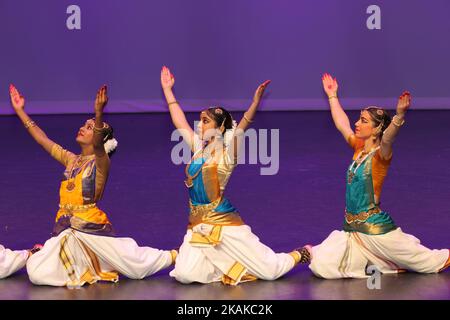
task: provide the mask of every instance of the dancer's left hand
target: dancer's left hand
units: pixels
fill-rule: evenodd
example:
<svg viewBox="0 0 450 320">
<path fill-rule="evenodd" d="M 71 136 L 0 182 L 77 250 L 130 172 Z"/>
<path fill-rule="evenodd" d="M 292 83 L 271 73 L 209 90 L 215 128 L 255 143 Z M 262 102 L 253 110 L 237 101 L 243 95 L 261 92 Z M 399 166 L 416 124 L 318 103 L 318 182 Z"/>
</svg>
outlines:
<svg viewBox="0 0 450 320">
<path fill-rule="evenodd" d="M 411 96 L 409 92 L 405 90 L 399 98 L 397 106 L 397 110 L 396 110 L 398 115 L 405 115 L 410 106 L 411 102 Z"/>
<path fill-rule="evenodd" d="M 263 95 L 266 88 L 271 81 L 272 80 L 266 80 L 265 82 L 258 86 L 258 87 L 256 90 L 253 100 L 255 103 L 259 103 Z"/>
<path fill-rule="evenodd" d="M 96 96 L 95 105 L 95 113 L 103 113 L 103 111 L 108 102 L 107 90 L 107 86 L 105 85 L 103 85 L 98 91 Z"/>
</svg>

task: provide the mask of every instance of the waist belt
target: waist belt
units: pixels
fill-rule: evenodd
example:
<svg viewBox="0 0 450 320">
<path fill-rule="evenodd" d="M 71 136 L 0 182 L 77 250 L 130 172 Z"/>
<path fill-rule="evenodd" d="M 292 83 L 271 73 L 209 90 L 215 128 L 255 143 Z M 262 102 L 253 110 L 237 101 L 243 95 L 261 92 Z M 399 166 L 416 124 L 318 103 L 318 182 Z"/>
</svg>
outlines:
<svg viewBox="0 0 450 320">
<path fill-rule="evenodd" d="M 65 211 L 72 212 L 83 212 L 96 207 L 96 203 L 92 203 L 92 204 L 81 205 L 65 204 L 59 204 L 59 208 Z"/>
<path fill-rule="evenodd" d="M 370 217 L 375 214 L 380 213 L 381 211 L 379 207 L 375 207 L 375 208 L 369 210 L 365 212 L 361 212 L 357 214 L 354 214 L 346 211 L 345 214 L 345 219 L 348 224 L 350 224 L 354 222 L 364 222 Z"/>
<path fill-rule="evenodd" d="M 199 224 L 204 223 L 215 225 L 230 226 L 238 226 L 244 224 L 240 216 L 237 212 L 216 212 L 215 210 L 219 205 L 224 198 L 220 197 L 211 203 L 198 205 L 193 205 L 191 199 L 189 203 L 190 209 L 189 224 L 188 228 L 190 229 Z"/>
</svg>

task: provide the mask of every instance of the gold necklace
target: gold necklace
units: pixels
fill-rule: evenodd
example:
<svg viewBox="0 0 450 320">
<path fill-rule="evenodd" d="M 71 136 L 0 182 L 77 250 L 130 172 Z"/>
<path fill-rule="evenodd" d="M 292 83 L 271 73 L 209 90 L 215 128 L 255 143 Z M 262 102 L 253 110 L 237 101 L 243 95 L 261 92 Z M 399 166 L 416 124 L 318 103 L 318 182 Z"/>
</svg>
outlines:
<svg viewBox="0 0 450 320">
<path fill-rule="evenodd" d="M 369 156 L 380 148 L 380 146 L 373 148 L 369 151 L 362 150 L 355 160 L 354 160 L 349 169 L 348 176 L 348 183 L 351 184 L 356 174 L 356 172 L 360 166 Z M 356 168 L 355 166 L 356 163 Z"/>
<path fill-rule="evenodd" d="M 191 188 L 193 185 L 193 180 L 199 175 L 202 170 L 203 166 L 206 164 L 207 160 L 205 158 L 205 160 L 200 167 L 197 172 L 196 171 L 192 177 L 189 173 L 189 170 L 192 163 L 192 161 L 194 161 L 199 158 L 200 158 L 200 156 L 194 157 L 196 156 L 193 156 L 190 163 L 185 167 L 185 173 L 187 178 L 184 181 L 185 184 L 187 188 Z M 209 154 L 210 156 L 210 158 L 214 156 L 215 152 L 215 149 L 213 149 L 213 151 Z M 202 148 L 202 157 L 203 159 L 204 152 L 205 147 L 203 150 Z"/>
<path fill-rule="evenodd" d="M 68 177 L 69 182 L 67 184 L 66 189 L 68 192 L 72 192 L 75 188 L 75 184 L 74 180 L 75 180 L 72 176 L 75 169 L 76 168 L 82 168 L 94 155 L 85 156 L 79 155 L 75 161 L 73 163 L 69 174 Z"/>
</svg>

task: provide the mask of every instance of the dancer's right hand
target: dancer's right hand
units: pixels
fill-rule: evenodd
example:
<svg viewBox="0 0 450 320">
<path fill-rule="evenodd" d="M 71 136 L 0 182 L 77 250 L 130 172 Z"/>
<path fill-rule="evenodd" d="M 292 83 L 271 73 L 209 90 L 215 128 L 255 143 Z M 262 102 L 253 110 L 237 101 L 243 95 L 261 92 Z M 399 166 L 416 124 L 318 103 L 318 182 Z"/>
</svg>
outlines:
<svg viewBox="0 0 450 320">
<path fill-rule="evenodd" d="M 25 100 L 25 99 L 14 86 L 15 85 L 10 84 L 9 91 L 10 91 L 10 95 L 11 103 L 13 107 L 16 112 L 19 111 L 24 110 Z"/>
<path fill-rule="evenodd" d="M 322 81 L 324 90 L 328 96 L 328 97 L 335 96 L 336 96 L 338 88 L 338 84 L 336 78 L 333 78 L 330 74 L 326 73 L 325 73 L 322 78 Z"/>
<path fill-rule="evenodd" d="M 166 66 L 163 66 L 162 70 L 161 71 L 161 84 L 163 89 L 170 89 L 174 86 L 175 80 L 174 76 Z"/>
</svg>

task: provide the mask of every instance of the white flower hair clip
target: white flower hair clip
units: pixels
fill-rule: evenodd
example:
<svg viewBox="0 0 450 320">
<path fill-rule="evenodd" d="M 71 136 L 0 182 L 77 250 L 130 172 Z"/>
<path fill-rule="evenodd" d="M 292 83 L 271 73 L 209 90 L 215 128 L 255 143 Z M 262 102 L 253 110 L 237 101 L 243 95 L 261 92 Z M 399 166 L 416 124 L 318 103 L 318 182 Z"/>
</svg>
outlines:
<svg viewBox="0 0 450 320">
<path fill-rule="evenodd" d="M 104 144 L 104 147 L 107 154 L 108 154 L 112 152 L 116 149 L 118 145 L 118 141 L 115 138 L 107 140 Z"/>
</svg>

